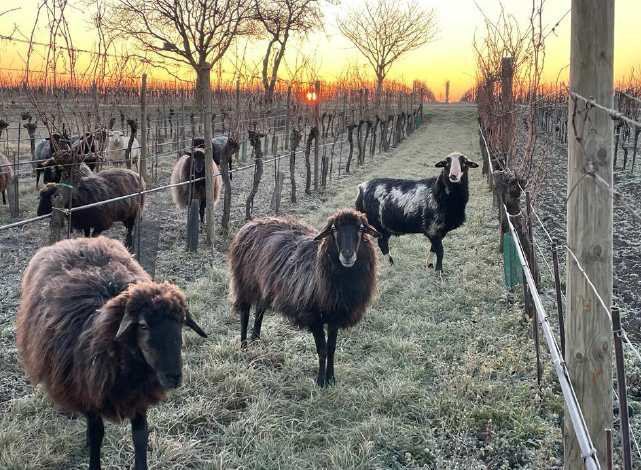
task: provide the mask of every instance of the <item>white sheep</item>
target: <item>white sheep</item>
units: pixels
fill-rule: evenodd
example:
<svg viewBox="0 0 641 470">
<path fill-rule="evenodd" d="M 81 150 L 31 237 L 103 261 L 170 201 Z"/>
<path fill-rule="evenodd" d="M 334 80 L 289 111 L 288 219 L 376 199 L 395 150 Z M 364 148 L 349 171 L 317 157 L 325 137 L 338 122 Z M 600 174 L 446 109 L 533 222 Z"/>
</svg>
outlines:
<svg viewBox="0 0 641 470">
<path fill-rule="evenodd" d="M 125 152 L 128 146 L 129 138 L 123 135 L 123 133 L 119 131 L 110 131 L 108 135 L 107 144 L 105 155 L 106 160 L 110 162 L 115 166 L 122 166 L 125 162 Z M 138 168 L 138 162 L 140 155 L 140 143 L 134 138 L 131 150 L 130 158 L 132 163 L 132 169 L 135 165 L 136 171 Z"/>
</svg>

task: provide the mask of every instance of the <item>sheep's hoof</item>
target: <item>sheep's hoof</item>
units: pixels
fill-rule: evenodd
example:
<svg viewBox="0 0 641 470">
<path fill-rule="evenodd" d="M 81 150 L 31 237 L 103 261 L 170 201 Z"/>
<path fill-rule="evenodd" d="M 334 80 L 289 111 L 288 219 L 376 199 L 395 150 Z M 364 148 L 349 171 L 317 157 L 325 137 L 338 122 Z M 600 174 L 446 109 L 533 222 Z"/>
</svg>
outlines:
<svg viewBox="0 0 641 470">
<path fill-rule="evenodd" d="M 430 262 L 430 263 L 427 264 L 427 268 L 430 269 L 434 268 L 434 264 Z"/>
</svg>

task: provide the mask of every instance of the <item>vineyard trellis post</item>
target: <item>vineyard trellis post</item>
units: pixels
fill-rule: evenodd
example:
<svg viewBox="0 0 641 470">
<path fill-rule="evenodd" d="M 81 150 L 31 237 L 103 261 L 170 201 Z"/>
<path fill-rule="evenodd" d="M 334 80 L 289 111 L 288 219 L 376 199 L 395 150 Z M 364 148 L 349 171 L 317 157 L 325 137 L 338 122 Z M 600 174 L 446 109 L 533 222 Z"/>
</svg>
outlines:
<svg viewBox="0 0 641 470">
<path fill-rule="evenodd" d="M 514 137 L 512 124 L 514 121 L 513 111 L 514 111 L 512 94 L 513 90 L 513 80 L 514 74 L 513 61 L 512 57 L 505 57 L 502 59 L 501 82 L 502 118 L 501 125 L 501 137 L 502 149 L 505 155 L 505 161 L 508 168 L 514 169 L 516 164 L 513 143 Z"/>
<path fill-rule="evenodd" d="M 605 467 L 607 461 L 605 429 L 613 427 L 612 408 L 612 327 L 610 318 L 601 306 L 599 296 L 606 305 L 611 305 L 613 290 L 613 202 L 605 189 L 595 186 L 592 179 L 585 179 L 586 171 L 592 169 L 612 187 L 613 181 L 612 155 L 613 149 L 613 137 L 612 120 L 608 114 L 570 97 L 568 116 L 568 158 L 567 245 L 575 253 L 587 276 L 594 284 L 596 292 L 592 290 L 577 263 L 568 257 L 567 266 L 567 288 L 566 359 L 569 373 L 601 466 Z M 571 0 L 571 19 L 570 90 L 582 96 L 592 96 L 597 103 L 608 108 L 613 106 L 614 0 Z M 582 468 L 584 460 L 570 420 L 566 420 L 564 434 L 564 466 L 566 470 Z"/>
<path fill-rule="evenodd" d="M 147 91 L 147 74 L 142 74 L 141 93 L 140 97 L 141 103 L 141 113 L 140 146 L 139 170 L 139 174 L 143 180 L 147 181 L 147 106 L 147 99 L 146 95 Z"/>
<path fill-rule="evenodd" d="M 201 86 L 200 95 L 203 101 L 204 127 L 204 136 L 206 191 L 206 242 L 209 246 L 213 245 L 214 235 L 214 206 L 213 193 L 214 179 L 213 172 L 212 127 L 212 92 L 210 82 L 211 63 L 205 62 L 201 64 L 198 72 L 200 76 L 198 82 Z"/>
<path fill-rule="evenodd" d="M 314 157 L 314 191 L 318 193 L 319 175 L 319 132 L 315 138 Z M 316 100 L 314 104 L 314 120 L 315 126 L 319 131 L 320 129 L 319 121 L 320 117 L 320 81 L 316 80 L 314 87 L 315 92 Z"/>
<path fill-rule="evenodd" d="M 623 333 L 620 320 L 620 313 L 618 307 L 611 307 L 611 314 L 613 323 L 614 343 L 617 383 L 619 402 L 620 427 L 623 458 L 623 470 L 632 470 L 631 448 L 629 418 L 626 381 L 624 359 L 622 335 Z"/>
</svg>

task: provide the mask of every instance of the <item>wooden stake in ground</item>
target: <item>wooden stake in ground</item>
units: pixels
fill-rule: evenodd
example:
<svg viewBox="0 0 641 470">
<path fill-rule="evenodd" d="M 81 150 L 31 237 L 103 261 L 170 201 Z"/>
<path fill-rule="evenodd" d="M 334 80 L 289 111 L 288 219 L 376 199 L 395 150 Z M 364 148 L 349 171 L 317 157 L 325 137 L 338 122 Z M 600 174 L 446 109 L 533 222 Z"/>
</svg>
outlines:
<svg viewBox="0 0 641 470">
<path fill-rule="evenodd" d="M 147 163 L 146 165 L 147 157 L 147 99 L 146 95 L 147 87 L 147 74 L 142 74 L 141 99 L 141 123 L 140 148 L 138 168 L 139 175 L 145 180 L 147 179 Z"/>
<path fill-rule="evenodd" d="M 213 167 L 212 132 L 212 101 L 210 79 L 211 66 L 208 62 L 204 62 L 198 72 L 201 76 L 199 82 L 202 86 L 201 93 L 203 99 L 204 129 L 204 138 L 206 185 L 206 243 L 212 246 L 214 238 L 214 203 L 213 188 L 214 184 Z"/>
<path fill-rule="evenodd" d="M 612 200 L 607 192 L 590 178 L 585 178 L 585 169 L 590 167 L 611 186 L 613 182 L 612 161 L 613 136 L 612 121 L 606 112 L 595 109 L 589 110 L 589 121 L 575 110 L 583 112 L 586 103 L 570 98 L 568 120 L 568 165 L 567 244 L 576 256 L 608 309 L 612 301 L 613 279 L 613 215 Z M 567 289 L 566 360 L 572 383 L 601 466 L 606 467 L 606 438 L 605 429 L 613 427 L 612 406 L 612 326 L 608 316 L 571 255 L 567 255 Z M 571 91 L 586 97 L 592 96 L 597 103 L 609 108 L 613 107 L 614 0 L 572 0 L 570 81 Z M 565 421 L 564 469 L 569 470 L 584 468 L 583 458 L 570 419 Z"/>
</svg>

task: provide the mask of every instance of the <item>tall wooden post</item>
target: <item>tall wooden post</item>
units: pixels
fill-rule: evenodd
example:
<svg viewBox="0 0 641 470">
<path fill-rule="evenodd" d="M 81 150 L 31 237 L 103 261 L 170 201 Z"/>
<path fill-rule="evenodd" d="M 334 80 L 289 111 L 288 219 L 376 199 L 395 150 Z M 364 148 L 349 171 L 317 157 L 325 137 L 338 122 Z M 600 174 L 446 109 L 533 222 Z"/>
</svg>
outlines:
<svg viewBox="0 0 641 470">
<path fill-rule="evenodd" d="M 592 165 L 594 171 L 612 186 L 613 182 L 612 161 L 613 136 L 612 121 L 606 112 L 595 109 L 589 111 L 589 122 L 581 115 L 572 116 L 576 106 L 583 112 L 586 103 L 569 98 L 568 163 L 567 244 L 571 248 L 606 305 L 611 306 L 613 286 L 613 209 L 611 195 L 589 178 L 583 181 L 584 170 Z M 601 466 L 606 467 L 606 428 L 613 428 L 612 406 L 612 326 L 609 318 L 572 257 L 567 255 L 567 294 L 566 359 L 571 379 Z M 613 108 L 614 0 L 572 0 L 571 13 L 571 44 L 570 83 L 571 91 L 585 97 L 593 96 L 596 102 L 608 108 Z M 564 468 L 568 470 L 583 468 L 583 460 L 570 420 L 565 420 Z"/>
<path fill-rule="evenodd" d="M 140 145 L 140 159 L 138 171 L 140 176 L 145 180 L 147 179 L 147 163 L 146 161 L 148 152 L 147 151 L 147 100 L 146 96 L 147 84 L 147 74 L 142 74 L 141 99 L 141 122 Z"/>
<path fill-rule="evenodd" d="M 289 150 L 290 138 L 289 136 L 290 132 L 291 108 L 291 84 L 287 87 L 286 110 L 285 131 L 284 142 L 284 146 L 285 150 Z"/>
<path fill-rule="evenodd" d="M 508 168 L 515 168 L 516 162 L 513 141 L 514 141 L 513 126 L 514 119 L 512 89 L 513 91 L 513 80 L 514 70 L 512 57 L 506 57 L 502 59 L 501 82 L 501 99 L 502 103 L 501 134 L 501 139 L 502 149 L 505 154 L 505 159 Z"/>
<path fill-rule="evenodd" d="M 212 94 L 210 82 L 211 64 L 207 62 L 202 63 L 198 72 L 200 76 L 199 83 L 201 86 L 201 91 L 203 114 L 204 121 L 203 125 L 204 129 L 206 188 L 206 243 L 212 246 L 214 238 L 214 206 L 213 187 L 214 183 L 213 170 L 212 131 Z"/>
<path fill-rule="evenodd" d="M 319 131 L 320 136 L 320 123 L 319 121 L 321 113 L 320 108 L 320 81 L 317 80 L 315 83 L 315 87 L 316 101 L 314 105 L 314 120 L 315 126 Z M 317 136 L 315 140 L 314 157 L 314 191 L 318 193 L 319 173 L 319 136 Z"/>
</svg>

